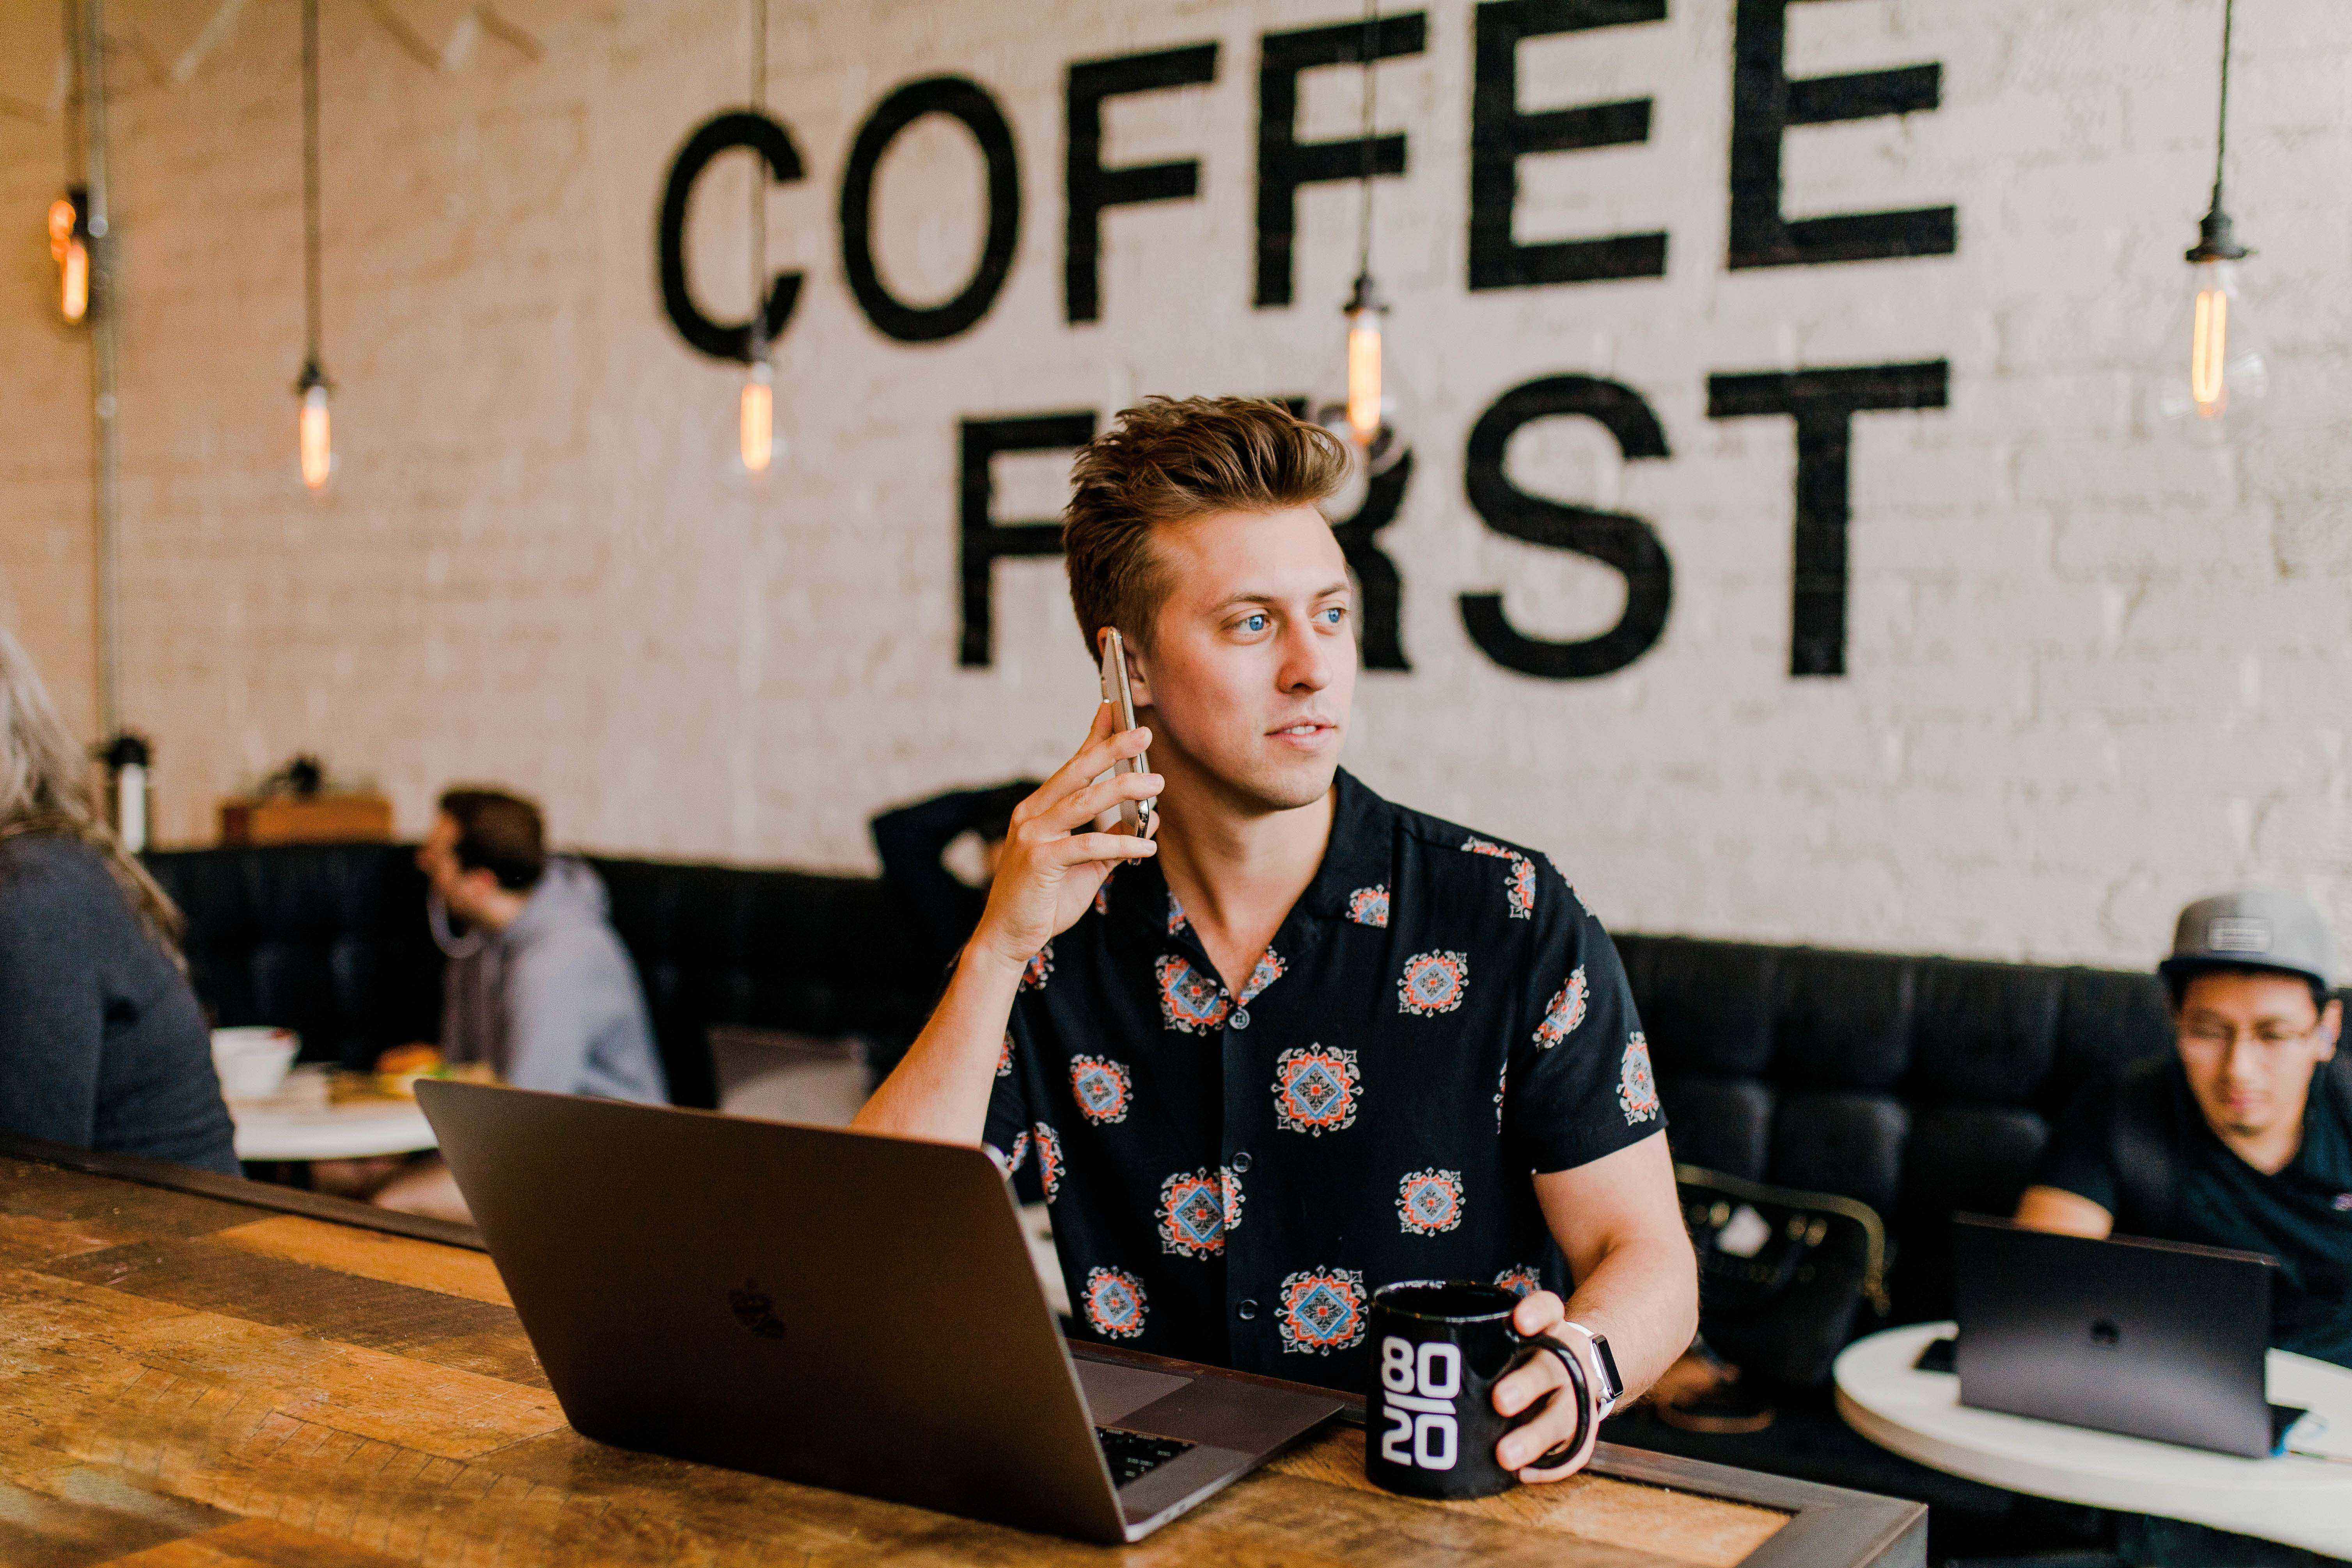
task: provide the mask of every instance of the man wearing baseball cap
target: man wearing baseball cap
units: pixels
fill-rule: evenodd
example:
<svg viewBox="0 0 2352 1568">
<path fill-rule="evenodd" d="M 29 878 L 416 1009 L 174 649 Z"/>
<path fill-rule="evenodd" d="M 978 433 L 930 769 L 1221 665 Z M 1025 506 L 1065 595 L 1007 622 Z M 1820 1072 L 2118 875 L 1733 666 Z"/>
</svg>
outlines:
<svg viewBox="0 0 2352 1568">
<path fill-rule="evenodd" d="M 2294 893 L 2254 889 L 2199 900 L 2180 914 L 2171 954 L 2158 966 L 2170 995 L 2178 1050 L 2086 1089 L 2059 1126 L 2015 1216 L 2021 1225 L 2099 1237 L 2113 1232 L 2257 1251 L 2275 1258 L 2272 1343 L 2352 1367 L 2352 1055 L 2336 1052 L 2342 1019 L 2332 938 L 2315 907 Z M 2126 1563 L 2226 1568 L 2317 1568 L 2318 1554 L 2165 1519 L 2126 1514 L 2117 1521 L 2116 1547 Z"/>
<path fill-rule="evenodd" d="M 2315 908 L 2293 893 L 2256 889 L 2202 899 L 2181 912 L 2171 955 L 2158 966 L 2170 994 L 2178 1053 L 2136 1065 L 2114 1082 L 2089 1088 L 2060 1123 L 2015 1218 L 2035 1228 L 2102 1237 L 2113 1232 L 2257 1251 L 2276 1258 L 2272 1343 L 2352 1368 L 2352 1058 L 2336 1053 L 2342 1019 L 2332 938 Z"/>
</svg>

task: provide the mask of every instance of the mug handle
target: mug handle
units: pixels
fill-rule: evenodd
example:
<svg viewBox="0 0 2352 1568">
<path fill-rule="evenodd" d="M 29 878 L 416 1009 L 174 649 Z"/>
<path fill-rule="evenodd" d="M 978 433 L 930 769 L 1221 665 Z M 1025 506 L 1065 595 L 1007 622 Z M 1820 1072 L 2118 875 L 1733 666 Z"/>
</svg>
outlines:
<svg viewBox="0 0 2352 1568">
<path fill-rule="evenodd" d="M 1574 1396 L 1580 1416 L 1572 1439 L 1547 1452 L 1521 1468 L 1549 1468 L 1585 1452 L 1594 1437 L 1593 1406 L 1587 1371 L 1568 1345 L 1547 1333 L 1523 1334 L 1513 1329 L 1523 1352 L 1529 1352 L 1517 1361 L 1517 1365 L 1525 1365 L 1535 1359 L 1535 1352 L 1549 1351 L 1559 1359 L 1568 1374 L 1568 1388 L 1555 1391 L 1545 1404 L 1531 1407 L 1525 1418 L 1531 1419 L 1552 1402 L 1565 1395 Z"/>
</svg>

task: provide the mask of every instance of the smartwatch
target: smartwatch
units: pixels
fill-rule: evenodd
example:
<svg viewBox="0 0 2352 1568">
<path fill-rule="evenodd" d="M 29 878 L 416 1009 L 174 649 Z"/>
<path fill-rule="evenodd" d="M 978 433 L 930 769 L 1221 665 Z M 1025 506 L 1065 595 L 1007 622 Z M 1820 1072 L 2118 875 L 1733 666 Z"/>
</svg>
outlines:
<svg viewBox="0 0 2352 1568">
<path fill-rule="evenodd" d="M 1592 1390 L 1596 1422 L 1608 1416 L 1622 1397 L 1624 1385 L 1606 1338 L 1572 1321 L 1563 1320 L 1554 1331 L 1569 1331 L 1581 1337 L 1589 1352 L 1589 1357 L 1598 1374 L 1598 1381 Z"/>
</svg>

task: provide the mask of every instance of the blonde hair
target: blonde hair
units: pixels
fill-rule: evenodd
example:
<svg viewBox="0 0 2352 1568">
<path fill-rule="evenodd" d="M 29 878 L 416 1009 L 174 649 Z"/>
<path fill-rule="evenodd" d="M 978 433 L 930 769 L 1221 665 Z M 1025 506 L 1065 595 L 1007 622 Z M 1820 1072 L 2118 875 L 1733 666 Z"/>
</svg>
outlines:
<svg viewBox="0 0 2352 1568">
<path fill-rule="evenodd" d="M 43 833 L 80 842 L 100 856 L 142 923 L 175 962 L 180 960 L 178 942 L 185 925 L 183 915 L 145 868 L 124 849 L 106 823 L 89 787 L 89 761 L 62 721 L 28 656 L 5 628 L 0 628 L 0 840 Z"/>
</svg>

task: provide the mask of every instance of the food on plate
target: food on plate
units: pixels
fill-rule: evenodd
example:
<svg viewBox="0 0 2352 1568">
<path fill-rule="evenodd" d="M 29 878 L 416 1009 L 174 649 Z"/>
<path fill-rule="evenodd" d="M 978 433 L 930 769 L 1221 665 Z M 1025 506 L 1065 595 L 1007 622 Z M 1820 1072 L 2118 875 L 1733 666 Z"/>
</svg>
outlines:
<svg viewBox="0 0 2352 1568">
<path fill-rule="evenodd" d="M 390 1048 L 378 1058 L 376 1071 L 368 1081 L 373 1093 L 398 1098 L 414 1100 L 414 1083 L 424 1077 L 495 1083 L 496 1074 L 487 1064 L 472 1063 L 451 1064 L 445 1061 L 438 1049 L 429 1045 L 418 1044 Z"/>
</svg>

